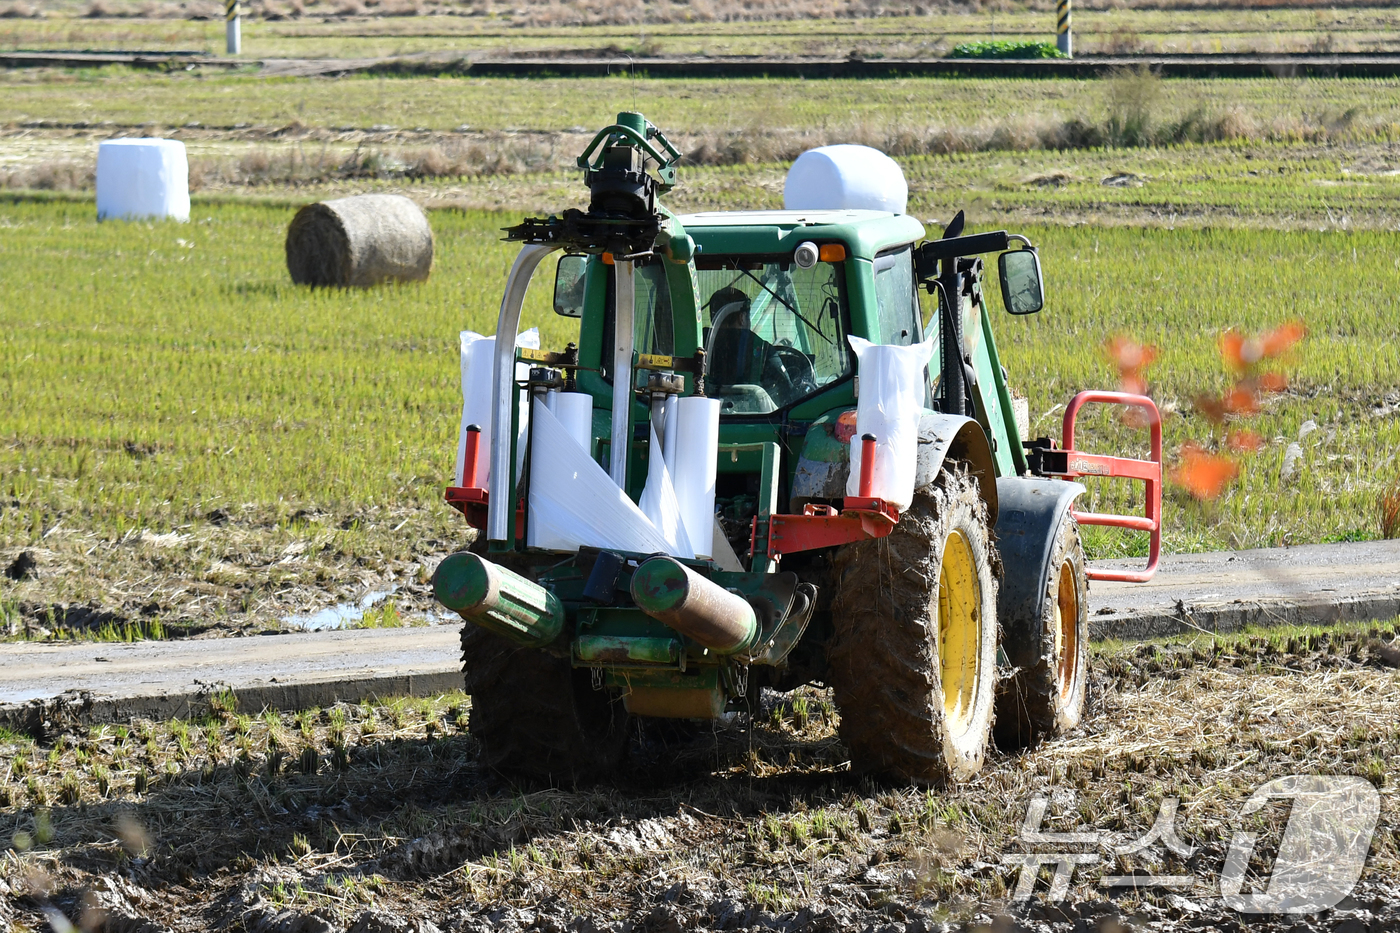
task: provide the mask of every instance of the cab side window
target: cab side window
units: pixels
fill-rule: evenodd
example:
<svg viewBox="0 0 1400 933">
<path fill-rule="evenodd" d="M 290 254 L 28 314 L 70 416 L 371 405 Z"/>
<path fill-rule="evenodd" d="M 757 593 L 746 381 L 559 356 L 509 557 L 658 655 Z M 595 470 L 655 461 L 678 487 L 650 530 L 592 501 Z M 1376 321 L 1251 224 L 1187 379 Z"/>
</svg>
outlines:
<svg viewBox="0 0 1400 933">
<path fill-rule="evenodd" d="M 910 245 L 877 256 L 874 262 L 874 271 L 879 327 L 878 343 L 892 345 L 910 345 L 921 340 L 921 326 L 916 284 Z"/>
</svg>

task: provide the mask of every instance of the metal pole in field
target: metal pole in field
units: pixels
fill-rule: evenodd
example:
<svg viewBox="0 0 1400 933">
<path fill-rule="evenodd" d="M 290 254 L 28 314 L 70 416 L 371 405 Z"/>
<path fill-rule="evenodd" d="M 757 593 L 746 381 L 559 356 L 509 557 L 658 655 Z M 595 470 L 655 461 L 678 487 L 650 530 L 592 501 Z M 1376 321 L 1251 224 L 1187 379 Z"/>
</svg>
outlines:
<svg viewBox="0 0 1400 933">
<path fill-rule="evenodd" d="M 1057 9 L 1057 46 L 1059 51 L 1067 57 L 1072 57 L 1071 10 L 1070 5 L 1072 0 L 1058 0 Z"/>
<path fill-rule="evenodd" d="M 239 0 L 225 0 L 226 14 L 226 52 L 230 55 L 238 55 L 241 51 L 241 16 Z"/>
</svg>

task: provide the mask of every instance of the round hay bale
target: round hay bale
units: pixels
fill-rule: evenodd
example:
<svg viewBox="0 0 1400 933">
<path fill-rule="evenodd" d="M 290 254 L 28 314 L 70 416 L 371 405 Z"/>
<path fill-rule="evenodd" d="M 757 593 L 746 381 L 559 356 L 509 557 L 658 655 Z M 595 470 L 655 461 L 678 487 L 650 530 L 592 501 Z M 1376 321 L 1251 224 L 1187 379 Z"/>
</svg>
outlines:
<svg viewBox="0 0 1400 933">
<path fill-rule="evenodd" d="M 289 225 L 285 246 L 288 269 L 294 283 L 316 286 L 371 286 L 387 281 L 426 281 L 433 262 L 433 234 L 424 212 L 409 198 L 399 195 L 360 195 L 311 204 L 299 210 Z"/>
</svg>

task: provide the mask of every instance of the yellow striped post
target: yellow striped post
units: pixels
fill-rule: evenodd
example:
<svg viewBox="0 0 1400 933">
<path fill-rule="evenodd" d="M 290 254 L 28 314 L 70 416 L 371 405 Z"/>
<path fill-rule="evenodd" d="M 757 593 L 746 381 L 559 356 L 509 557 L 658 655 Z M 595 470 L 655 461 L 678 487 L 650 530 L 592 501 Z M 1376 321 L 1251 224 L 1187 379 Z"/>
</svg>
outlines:
<svg viewBox="0 0 1400 933">
<path fill-rule="evenodd" d="M 225 0 L 226 16 L 226 52 L 230 55 L 238 55 L 241 51 L 241 13 L 239 0 Z"/>
<path fill-rule="evenodd" d="M 1058 0 L 1057 9 L 1057 46 L 1059 51 L 1068 57 L 1072 57 L 1071 10 L 1070 4 L 1072 0 Z"/>
</svg>

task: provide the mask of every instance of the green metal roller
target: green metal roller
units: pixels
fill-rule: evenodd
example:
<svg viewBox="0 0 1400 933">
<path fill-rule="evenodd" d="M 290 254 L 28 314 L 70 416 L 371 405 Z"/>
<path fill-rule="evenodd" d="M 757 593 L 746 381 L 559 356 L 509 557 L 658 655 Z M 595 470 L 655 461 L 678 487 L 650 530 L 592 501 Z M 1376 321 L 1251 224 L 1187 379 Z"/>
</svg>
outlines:
<svg viewBox="0 0 1400 933">
<path fill-rule="evenodd" d="M 748 601 L 694 572 L 673 558 L 657 556 L 644 561 L 632 576 L 631 595 L 640 609 L 701 645 L 721 654 L 734 654 L 751 648 L 759 636 L 759 625 L 753 608 Z"/>
<path fill-rule="evenodd" d="M 434 593 L 439 602 L 461 615 L 465 619 L 525 647 L 541 647 L 557 639 L 563 628 L 565 613 L 562 603 L 548 590 L 533 581 L 471 553 L 462 552 L 451 555 L 442 561 L 433 576 Z"/>
</svg>

